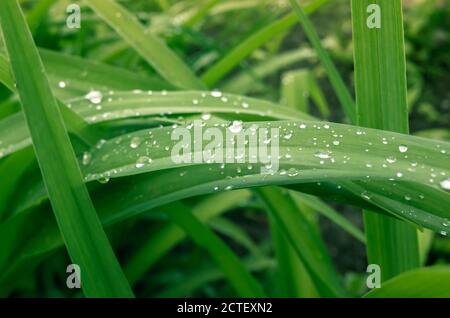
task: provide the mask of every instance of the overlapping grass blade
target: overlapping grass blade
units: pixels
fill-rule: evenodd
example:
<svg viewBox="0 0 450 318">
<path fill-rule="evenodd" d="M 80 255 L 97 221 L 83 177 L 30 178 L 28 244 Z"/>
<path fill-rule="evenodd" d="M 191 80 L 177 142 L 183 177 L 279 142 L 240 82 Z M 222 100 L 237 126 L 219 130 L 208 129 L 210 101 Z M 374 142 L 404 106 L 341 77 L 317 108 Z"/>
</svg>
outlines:
<svg viewBox="0 0 450 318">
<path fill-rule="evenodd" d="M 8 0 L 0 2 L 0 22 L 22 104 L 33 140 L 36 154 L 53 208 L 72 261 L 80 266 L 83 272 L 83 290 L 85 295 L 94 297 L 111 296 L 117 296 L 128 297 L 133 295 L 124 276 L 96 214 L 85 185 L 69 139 L 56 101 L 52 94 L 45 75 L 44 67 L 26 25 L 25 19 L 16 0 Z"/>
<path fill-rule="evenodd" d="M 355 76 L 358 124 L 363 126 L 404 133 L 408 133 L 408 112 L 406 88 L 406 72 L 403 28 L 402 5 L 400 0 L 352 1 L 352 12 L 354 47 L 355 63 Z M 403 222 L 368 211 L 364 213 L 369 263 L 379 264 L 382 269 L 383 280 L 391 278 L 403 272 L 419 266 L 419 254 L 416 230 Z M 372 4 L 377 5 L 381 10 L 381 28 L 369 28 L 367 22 L 368 16 L 367 7 Z"/>
<path fill-rule="evenodd" d="M 176 54 L 172 51 L 160 40 L 146 29 L 138 22 L 137 18 L 119 4 L 113 0 L 85 0 L 86 3 L 103 19 L 158 72 L 161 76 L 174 85 L 181 88 L 200 89 L 205 87 L 192 72 Z"/>
</svg>

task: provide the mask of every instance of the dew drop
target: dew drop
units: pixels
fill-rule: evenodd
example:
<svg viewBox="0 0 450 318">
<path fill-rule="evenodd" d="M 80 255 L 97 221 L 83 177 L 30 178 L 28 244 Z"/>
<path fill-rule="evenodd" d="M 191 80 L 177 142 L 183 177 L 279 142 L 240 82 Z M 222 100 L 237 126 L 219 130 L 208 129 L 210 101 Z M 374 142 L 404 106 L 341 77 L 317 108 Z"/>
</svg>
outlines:
<svg viewBox="0 0 450 318">
<path fill-rule="evenodd" d="M 61 88 L 65 88 L 66 87 L 66 83 L 64 81 L 60 81 L 58 84 L 59 87 Z"/>
<path fill-rule="evenodd" d="M 444 180 L 441 182 L 440 183 L 441 188 L 445 190 L 450 190 L 450 178 L 445 180 Z"/>
<path fill-rule="evenodd" d="M 152 161 L 149 157 L 145 156 L 143 156 L 139 158 L 138 159 L 136 162 L 136 168 L 141 168 L 145 166 L 147 164 L 151 163 Z"/>
<path fill-rule="evenodd" d="M 390 156 L 391 157 L 386 158 L 386 161 L 391 164 L 396 162 L 398 160 L 394 157 Z"/>
<path fill-rule="evenodd" d="M 408 151 L 408 147 L 405 145 L 400 145 L 399 147 L 399 151 L 402 153 L 404 153 Z"/>
<path fill-rule="evenodd" d="M 97 150 L 98 149 L 101 149 L 106 142 L 106 140 L 104 139 L 102 139 L 98 141 L 96 145 Z"/>
<path fill-rule="evenodd" d="M 236 134 L 242 131 L 242 121 L 233 121 L 231 125 L 228 127 L 231 132 Z"/>
<path fill-rule="evenodd" d="M 138 148 L 141 143 L 141 141 L 139 137 L 134 137 L 131 139 L 130 146 L 130 147 L 134 149 Z"/>
<path fill-rule="evenodd" d="M 90 163 L 91 157 L 90 153 L 88 152 L 84 152 L 83 155 L 82 160 L 82 164 L 84 165 L 88 165 Z"/>
<path fill-rule="evenodd" d="M 109 182 L 110 180 L 111 179 L 106 177 L 104 178 L 99 178 L 97 181 L 102 184 L 105 184 Z"/>
<path fill-rule="evenodd" d="M 92 103 L 95 104 L 100 104 L 102 101 L 103 96 L 101 92 L 97 91 L 93 90 L 95 91 L 91 91 L 84 97 L 87 99 Z"/>
<path fill-rule="evenodd" d="M 328 152 L 318 151 L 320 152 L 316 152 L 314 156 L 321 159 L 326 159 L 330 158 L 330 153 Z"/>
<path fill-rule="evenodd" d="M 202 114 L 201 118 L 203 119 L 201 120 L 207 121 L 211 118 L 211 114 L 207 113 L 203 114 Z"/>
<path fill-rule="evenodd" d="M 216 90 L 211 92 L 211 96 L 218 98 L 222 97 L 222 92 Z"/>
</svg>

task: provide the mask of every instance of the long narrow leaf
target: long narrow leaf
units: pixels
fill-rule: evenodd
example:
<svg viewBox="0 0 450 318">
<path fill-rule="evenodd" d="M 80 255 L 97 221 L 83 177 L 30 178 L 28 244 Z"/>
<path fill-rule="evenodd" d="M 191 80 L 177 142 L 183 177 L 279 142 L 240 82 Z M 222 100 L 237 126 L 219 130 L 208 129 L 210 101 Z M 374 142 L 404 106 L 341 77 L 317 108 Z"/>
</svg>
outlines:
<svg viewBox="0 0 450 318">
<path fill-rule="evenodd" d="M 200 89 L 204 86 L 179 57 L 174 54 L 165 44 L 154 35 L 150 33 L 138 22 L 137 18 L 116 2 L 113 0 L 84 0 L 88 5 L 95 10 L 98 15 L 103 19 L 126 41 L 151 65 L 152 65 L 159 74 L 171 83 L 182 88 Z"/>
<path fill-rule="evenodd" d="M 355 64 L 355 75 L 358 123 L 363 126 L 404 133 L 408 133 L 408 111 L 406 93 L 406 74 L 402 11 L 401 0 L 358 0 L 352 2 L 352 12 Z M 416 230 L 409 225 L 397 220 L 368 211 L 364 215 L 367 240 L 368 259 L 370 263 L 375 263 L 381 266 L 383 279 L 388 279 L 405 271 L 419 266 L 419 250 Z M 369 27 L 369 5 L 376 6 L 381 10 L 380 21 L 380 27 Z M 407 148 L 400 148 L 400 151 L 407 151 Z"/>
<path fill-rule="evenodd" d="M 129 296 L 133 295 L 117 261 L 106 236 L 99 221 L 82 178 L 81 173 L 67 134 L 59 108 L 48 84 L 43 66 L 38 53 L 26 24 L 25 19 L 16 0 L 8 0 L 0 2 L 0 21 L 3 33 L 28 125 L 34 142 L 35 150 L 50 199 L 69 253 L 74 263 L 79 264 L 83 275 L 83 290 L 86 295 L 95 297 L 108 296 Z"/>
</svg>

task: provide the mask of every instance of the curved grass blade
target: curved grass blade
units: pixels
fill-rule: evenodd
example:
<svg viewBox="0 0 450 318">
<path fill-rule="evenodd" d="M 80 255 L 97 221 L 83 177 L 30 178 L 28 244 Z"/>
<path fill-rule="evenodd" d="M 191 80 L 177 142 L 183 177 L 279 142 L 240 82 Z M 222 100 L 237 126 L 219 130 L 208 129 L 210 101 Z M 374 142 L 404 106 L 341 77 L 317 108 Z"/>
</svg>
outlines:
<svg viewBox="0 0 450 318">
<path fill-rule="evenodd" d="M 69 140 L 57 102 L 53 96 L 45 76 L 45 71 L 18 3 L 14 0 L 0 1 L 0 21 L 14 76 L 16 80 L 20 97 L 33 140 L 36 154 L 55 214 L 67 247 L 73 262 L 80 265 L 83 275 L 83 290 L 85 295 L 93 297 L 112 296 L 128 297 L 133 295 L 117 261 L 97 216 L 84 183 L 76 158 Z"/>
<path fill-rule="evenodd" d="M 236 173 L 237 167 L 233 166 L 223 169 L 209 165 L 208 174 L 204 174 L 204 167 L 199 166 L 190 168 L 187 175 L 185 167 L 135 176 L 130 178 L 111 180 L 104 189 L 100 189 L 94 196 L 100 217 L 105 225 L 109 225 L 167 203 L 197 195 L 201 195 L 215 192 L 213 188 L 217 185 L 224 188 L 232 184 L 234 188 L 268 185 L 273 184 L 288 184 L 292 182 L 296 182 L 295 188 L 341 201 L 350 204 L 371 209 L 383 213 L 376 204 L 385 209 L 390 207 L 398 216 L 409 215 L 417 222 L 437 231 L 445 229 L 443 225 L 450 216 L 446 208 L 450 203 L 448 194 L 437 192 L 433 189 L 427 192 L 424 187 L 419 185 L 416 194 L 411 194 L 410 190 L 416 184 L 399 182 L 369 183 L 362 181 L 362 186 L 353 192 L 332 184 L 328 187 L 329 178 L 313 178 L 302 187 L 299 180 L 260 179 L 258 183 L 254 180 L 244 180 Z M 1 286 L 14 281 L 17 275 L 22 276 L 24 267 L 46 254 L 63 245 L 55 224 L 42 227 L 41 234 L 33 235 L 33 240 L 22 249 L 19 256 L 9 266 L 9 270 L 5 270 L 0 278 Z M 33 216 L 40 220 L 46 218 L 41 216 L 26 203 L 21 210 L 8 220 L 7 228 L 17 228 L 13 223 L 20 223 L 21 219 Z M 45 199 L 45 193 L 37 186 L 36 192 L 28 201 L 34 202 Z M 405 192 L 416 198 L 411 201 L 404 201 Z M 236 178 L 223 180 L 225 175 L 236 174 Z M 192 177 L 182 179 L 179 175 L 186 175 Z M 425 210 L 415 209 L 421 205 Z M 173 178 L 177 178 L 177 183 L 172 183 Z M 318 181 L 322 182 L 320 186 L 316 185 Z M 433 215 L 428 212 L 432 211 L 437 215 Z M 368 192 L 371 196 L 366 198 Z M 5 231 L 0 231 L 1 236 Z M 366 191 L 370 183 L 371 187 Z"/>
<path fill-rule="evenodd" d="M 95 124 L 122 119 L 137 118 L 143 116 L 161 116 L 161 114 L 175 114 L 210 113 L 238 115 L 250 115 L 264 119 L 298 119 L 313 120 L 313 117 L 295 110 L 265 101 L 234 95 L 227 94 L 217 98 L 210 92 L 157 92 L 153 93 L 136 91 L 131 93 L 125 92 L 105 93 L 103 99 L 104 107 L 94 107 L 91 101 L 83 97 L 68 101 L 72 111 L 91 124 Z M 32 145 L 22 113 L 18 113 L 0 120 L 0 133 L 1 139 L 0 158 L 4 157 L 27 146 Z M 8 134 L 8 131 L 15 131 L 15 134 Z"/>
<path fill-rule="evenodd" d="M 181 88 L 200 89 L 205 87 L 199 80 L 177 55 L 173 52 L 161 41 L 155 36 L 146 30 L 138 21 L 135 16 L 113 0 L 85 0 L 85 2 L 123 38 L 127 42 L 164 78 L 172 84 Z"/>
</svg>

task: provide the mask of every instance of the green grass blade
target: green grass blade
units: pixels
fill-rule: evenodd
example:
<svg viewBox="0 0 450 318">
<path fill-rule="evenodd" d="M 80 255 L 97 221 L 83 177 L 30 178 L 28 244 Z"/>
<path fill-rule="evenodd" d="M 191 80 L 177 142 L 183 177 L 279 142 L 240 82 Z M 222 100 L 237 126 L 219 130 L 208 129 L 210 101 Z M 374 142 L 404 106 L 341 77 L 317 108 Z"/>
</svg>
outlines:
<svg viewBox="0 0 450 318">
<path fill-rule="evenodd" d="M 36 154 L 53 208 L 72 261 L 80 266 L 83 275 L 82 286 L 85 295 L 94 297 L 111 296 L 117 296 L 128 297 L 133 295 L 124 276 L 100 223 L 86 188 L 60 113 L 59 108 L 46 79 L 44 68 L 18 3 L 14 0 L 0 1 L 0 21 L 4 37 L 21 100 L 35 148 Z"/>
<path fill-rule="evenodd" d="M 332 208 L 328 205 L 316 197 L 301 193 L 294 193 L 293 196 L 295 200 L 299 200 L 303 204 L 307 205 L 307 206 L 316 211 L 337 225 L 342 229 L 351 235 L 359 241 L 365 243 L 366 241 L 364 233 L 360 230 L 354 225 Z"/>
<path fill-rule="evenodd" d="M 7 87 L 10 91 L 14 91 L 14 82 L 11 74 L 8 58 L 1 53 L 0 54 L 0 83 L 1 83 Z"/>
<path fill-rule="evenodd" d="M 267 60 L 261 62 L 248 70 L 244 70 L 229 79 L 223 84 L 220 86 L 223 91 L 242 95 L 257 90 L 263 90 L 264 87 L 260 88 L 258 85 L 261 80 L 270 75 L 275 73 L 281 69 L 289 67 L 291 65 L 303 60 L 312 60 L 316 56 L 312 50 L 308 49 L 294 50 L 279 54 Z"/>
<path fill-rule="evenodd" d="M 186 233 L 178 226 L 172 223 L 165 226 L 155 233 L 145 242 L 143 242 L 137 252 L 133 255 L 124 268 L 124 271 L 131 284 L 136 283 L 147 271 L 151 269 L 156 262 L 178 244 L 186 237 Z M 203 201 L 193 208 L 193 214 L 202 222 L 207 222 L 218 215 L 225 212 L 235 206 L 239 202 L 248 198 L 250 192 L 243 190 L 235 193 L 227 192 L 221 193 L 209 198 L 204 199 Z"/>
<path fill-rule="evenodd" d="M 12 212 L 8 209 L 12 194 L 16 191 L 16 189 L 20 183 L 21 179 L 31 164 L 35 159 L 31 148 L 28 148 L 9 157 L 0 163 L 0 180 L 8 180 L 8 182 L 0 183 L 0 223 Z"/>
<path fill-rule="evenodd" d="M 164 78 L 169 82 L 182 88 L 200 89 L 205 86 L 199 80 L 177 55 L 172 51 L 159 39 L 140 24 L 135 16 L 113 0 L 85 0 L 85 2 L 103 19 L 131 46 Z"/>
<path fill-rule="evenodd" d="M 69 131 L 77 136 L 88 145 L 93 145 L 100 138 L 100 134 L 95 128 L 91 127 L 79 116 L 60 102 L 58 101 L 61 113 Z M 7 58 L 0 55 L 0 82 L 4 83 L 7 88 L 13 93 L 17 93 L 17 89 L 13 83 L 13 79 Z M 22 145 L 16 148 L 13 144 L 10 150 L 13 151 L 25 146 L 24 139 L 28 138 L 25 127 L 20 127 L 15 134 L 9 134 L 14 141 Z M 16 118 L 8 123 L 21 123 L 21 125 L 26 126 L 24 121 L 22 119 L 22 114 L 15 114 L 10 116 Z M 6 153 L 1 151 L 0 151 L 0 158 Z M 5 133 L 4 135 L 9 135 Z"/>
<path fill-rule="evenodd" d="M 352 12 L 355 66 L 355 77 L 358 123 L 362 126 L 388 130 L 404 133 L 408 133 L 408 112 L 406 88 L 406 70 L 403 28 L 402 7 L 400 0 L 359 0 L 352 2 Z M 403 272 L 419 266 L 419 250 L 416 230 L 409 225 L 397 220 L 367 211 L 364 215 L 367 240 L 367 246 L 369 263 L 375 263 L 381 266 L 383 280 L 391 278 Z M 369 14 L 366 10 L 370 4 L 377 4 L 381 9 L 381 28 L 368 28 L 367 21 Z"/>
<path fill-rule="evenodd" d="M 210 269 L 201 269 L 193 273 L 189 273 L 182 281 L 172 285 L 155 296 L 158 297 L 167 298 L 180 297 L 187 297 L 192 296 L 195 291 L 201 287 L 206 286 L 209 284 L 225 279 L 224 273 L 215 267 L 211 267 Z M 249 271 L 254 272 L 262 271 L 268 269 L 273 269 L 275 266 L 275 262 L 271 259 L 245 259 L 243 262 L 245 266 Z"/>
<path fill-rule="evenodd" d="M 293 199 L 283 193 L 283 190 L 271 187 L 272 188 L 259 188 L 255 190 L 261 197 L 269 210 L 276 223 L 289 240 L 311 276 L 320 294 L 325 297 L 333 297 L 344 296 L 346 293 L 341 284 L 340 279 L 332 263 L 331 259 L 323 242 L 316 228 L 312 226 L 302 213 L 299 213 Z"/>
<path fill-rule="evenodd" d="M 197 244 L 205 249 L 223 271 L 240 296 L 243 297 L 264 297 L 264 293 L 261 287 L 258 283 L 251 275 L 237 256 L 218 236 L 196 218 L 191 213 L 181 202 L 176 202 L 162 208 L 172 221 L 181 227 Z"/>
<path fill-rule="evenodd" d="M 218 4 L 221 0 L 206 0 L 206 2 L 198 8 L 198 10 L 183 24 L 188 27 L 193 27 L 207 15 L 214 6 Z"/>
<path fill-rule="evenodd" d="M 329 110 L 329 106 L 320 87 L 310 71 L 306 70 L 299 70 L 295 71 L 289 71 L 283 74 L 281 87 L 283 104 L 285 104 L 291 107 L 296 108 L 305 113 L 310 113 L 310 100 L 314 101 L 323 118 L 327 118 L 330 114 Z"/>
<path fill-rule="evenodd" d="M 366 298 L 450 298 L 450 268 L 447 266 L 437 266 L 435 267 L 423 268 L 409 271 L 387 281 L 378 289 L 374 289 L 365 295 Z"/>
<path fill-rule="evenodd" d="M 356 108 L 352 97 L 349 91 L 337 70 L 329 55 L 322 45 L 319 37 L 307 15 L 300 5 L 298 4 L 298 0 L 289 0 L 308 38 L 316 52 L 328 76 L 338 98 L 346 114 L 354 124 L 356 121 Z"/>
<path fill-rule="evenodd" d="M 237 224 L 227 218 L 218 216 L 219 217 L 212 219 L 208 224 L 213 230 L 224 236 L 228 237 L 238 244 L 245 248 L 255 257 L 263 257 L 262 253 L 257 245 L 244 229 L 243 229 Z"/>
<path fill-rule="evenodd" d="M 258 48 L 282 32 L 289 29 L 291 27 L 296 24 L 296 18 L 294 14 L 289 14 L 284 17 L 262 28 L 240 43 L 227 54 L 211 67 L 202 75 L 202 79 L 206 84 L 207 86 L 212 87 L 242 61 Z M 329 1 L 330 0 L 316 0 L 304 8 L 308 15 L 313 12 Z"/>
<path fill-rule="evenodd" d="M 277 283 L 276 287 L 280 289 L 276 296 L 285 297 L 307 298 L 320 296 L 308 271 L 303 264 L 291 242 L 284 233 L 282 228 L 276 222 L 273 217 L 270 217 L 270 224 L 271 238 L 274 246 L 277 263 Z M 303 211 L 298 211 L 298 213 L 303 213 Z"/>
<path fill-rule="evenodd" d="M 40 1 L 37 1 L 33 7 L 29 12 L 27 15 L 27 22 L 30 30 L 32 34 L 36 34 L 35 33 L 41 24 L 43 19 L 45 18 L 50 8 L 56 1 L 57 0 L 44 0 Z"/>
<path fill-rule="evenodd" d="M 156 76 L 149 76 L 135 73 L 121 68 L 108 65 L 88 59 L 63 54 L 45 49 L 40 49 L 39 51 L 45 66 L 50 83 L 55 94 L 58 98 L 64 101 L 77 97 L 84 96 L 92 90 L 96 90 L 105 93 L 111 90 L 129 91 L 136 90 L 171 90 L 175 88 L 170 84 Z"/>
<path fill-rule="evenodd" d="M 135 118 L 141 116 L 157 116 L 167 112 L 181 114 L 203 113 L 234 114 L 246 114 L 261 118 L 288 119 L 298 119 L 313 120 L 313 117 L 290 108 L 264 101 L 251 98 L 226 94 L 227 101 L 225 102 L 219 98 L 212 97 L 210 92 L 180 92 L 152 93 L 151 96 L 146 92 L 137 93 L 117 92 L 112 95 L 108 94 L 106 98 L 110 100 L 105 106 L 100 109 L 91 106 L 91 102 L 84 97 L 75 99 L 70 101 L 71 109 L 79 115 L 90 124 L 96 124 L 121 119 Z M 2 142 L 0 149 L 0 159 L 31 144 L 22 112 L 0 119 L 0 134 Z M 8 131 L 15 131 L 15 134 L 8 134 Z"/>
</svg>

